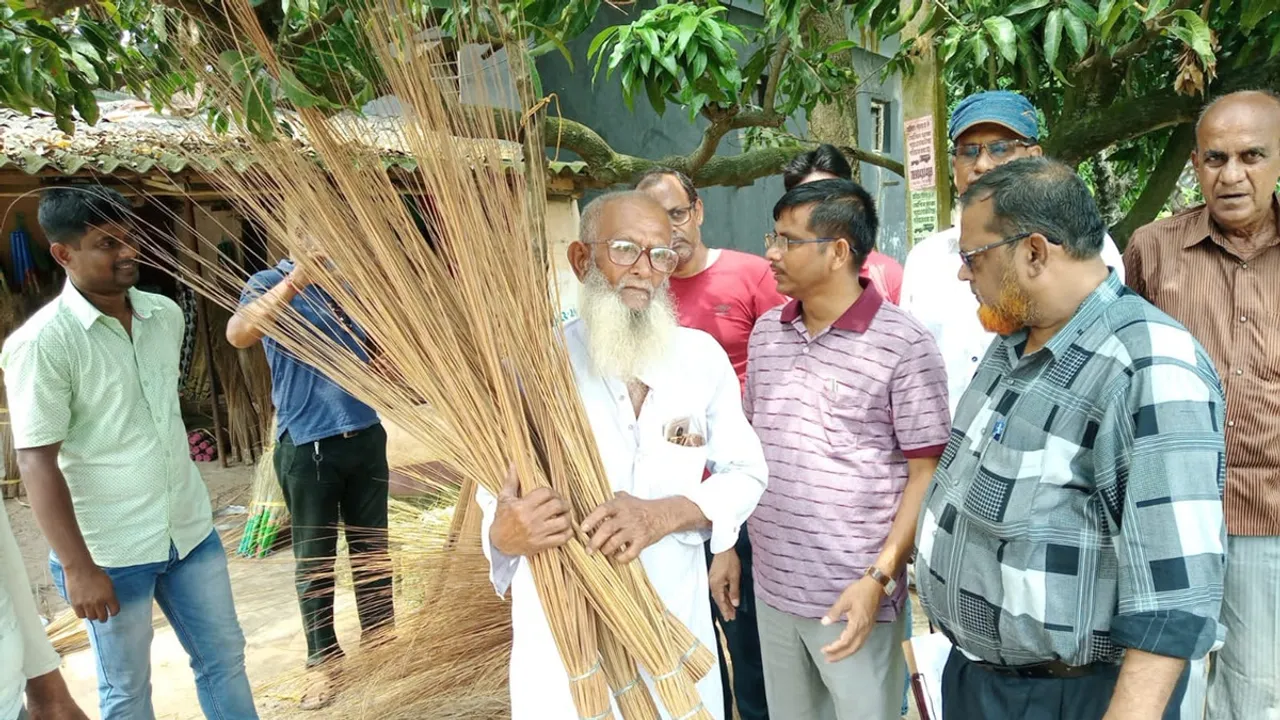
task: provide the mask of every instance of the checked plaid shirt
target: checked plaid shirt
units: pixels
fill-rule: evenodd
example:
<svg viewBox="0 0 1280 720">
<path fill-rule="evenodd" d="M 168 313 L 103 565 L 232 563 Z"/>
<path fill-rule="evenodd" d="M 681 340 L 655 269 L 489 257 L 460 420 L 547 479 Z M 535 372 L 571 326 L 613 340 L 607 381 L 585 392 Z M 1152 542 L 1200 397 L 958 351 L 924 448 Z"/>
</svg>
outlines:
<svg viewBox="0 0 1280 720">
<path fill-rule="evenodd" d="M 1204 656 L 1222 630 L 1217 620 L 1223 591 L 1225 527 L 1221 502 L 1225 475 L 1224 402 L 1219 380 L 1207 354 L 1185 329 L 1124 286 L 1113 272 L 1082 304 L 1070 322 L 1041 349 L 1023 358 L 1026 330 L 993 342 L 959 405 L 950 440 L 924 500 L 917 540 L 917 584 L 928 615 L 960 648 L 977 659 L 1007 666 L 1059 660 L 1069 665 L 1119 662 L 1125 647 L 1183 659 Z"/>
</svg>

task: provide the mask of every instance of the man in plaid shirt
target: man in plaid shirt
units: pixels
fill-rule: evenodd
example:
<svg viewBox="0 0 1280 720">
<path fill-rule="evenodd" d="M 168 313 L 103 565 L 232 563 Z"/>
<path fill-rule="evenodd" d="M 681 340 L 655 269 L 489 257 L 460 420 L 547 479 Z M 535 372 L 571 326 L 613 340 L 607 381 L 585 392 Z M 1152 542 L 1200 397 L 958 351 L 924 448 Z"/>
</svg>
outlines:
<svg viewBox="0 0 1280 720">
<path fill-rule="evenodd" d="M 1042 158 L 1018 160 L 982 176 L 963 196 L 960 276 L 978 296 L 983 325 L 1002 336 L 991 345 L 960 403 L 949 442 L 924 501 L 917 539 L 917 584 L 930 619 L 956 644 L 941 681 L 945 718 L 1176 718 L 1187 675 L 1187 660 L 1204 656 L 1222 630 L 1217 620 L 1223 591 L 1225 527 L 1221 502 L 1225 475 L 1224 402 L 1218 377 L 1205 351 L 1182 326 L 1124 287 L 1099 257 L 1105 228 L 1086 186 L 1068 167 Z"/>
</svg>

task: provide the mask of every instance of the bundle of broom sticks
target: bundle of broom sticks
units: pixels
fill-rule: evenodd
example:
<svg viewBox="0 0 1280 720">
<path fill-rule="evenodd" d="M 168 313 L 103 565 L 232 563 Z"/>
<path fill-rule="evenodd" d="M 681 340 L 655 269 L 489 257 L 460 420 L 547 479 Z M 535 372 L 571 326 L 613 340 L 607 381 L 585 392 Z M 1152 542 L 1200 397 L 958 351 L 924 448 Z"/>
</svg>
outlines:
<svg viewBox="0 0 1280 720">
<path fill-rule="evenodd" d="M 515 471 L 522 493 L 548 486 L 569 501 L 575 523 L 613 496 L 576 388 L 557 319 L 558 311 L 535 226 L 545 200 L 512 166 L 534 163 L 532 178 L 542 171 L 543 157 L 524 157 L 507 142 L 464 139 L 537 135 L 536 121 L 517 128 L 521 113 L 475 111 L 435 80 L 440 46 L 425 43 L 410 11 L 397 0 L 364 4 L 356 15 L 365 31 L 369 56 L 403 111 L 396 122 L 379 126 L 349 113 L 327 116 L 315 107 L 297 107 L 276 117 L 274 138 L 241 134 L 256 161 L 247 171 L 215 170 L 212 177 L 241 210 L 286 245 L 291 256 L 323 292 L 336 341 L 291 310 L 254 320 L 283 348 L 321 371 L 419 440 L 460 475 L 498 495 L 508 471 Z M 581 718 L 610 718 L 612 695 L 625 719 L 646 720 L 659 717 L 650 689 L 673 718 L 709 718 L 694 684 L 715 666 L 715 656 L 666 610 L 637 562 L 622 566 L 588 550 L 580 528 L 566 547 L 526 558 L 571 684 L 573 698 Z M 214 57 L 209 44 L 191 46 L 190 67 L 234 107 L 269 85 L 244 82 L 245 68 L 257 68 L 284 87 L 295 81 L 294 69 L 275 54 L 247 0 L 225 0 L 239 51 Z M 234 308 L 243 275 L 193 256 L 206 267 L 203 276 L 179 261 L 169 268 L 215 301 Z M 417 173 L 397 175 L 381 163 L 387 133 L 419 161 Z M 517 77 L 528 59 L 515 41 L 506 46 Z M 533 107 L 533 97 L 502 98 L 507 107 Z M 419 219 L 410 212 L 403 198 L 413 199 Z"/>
</svg>

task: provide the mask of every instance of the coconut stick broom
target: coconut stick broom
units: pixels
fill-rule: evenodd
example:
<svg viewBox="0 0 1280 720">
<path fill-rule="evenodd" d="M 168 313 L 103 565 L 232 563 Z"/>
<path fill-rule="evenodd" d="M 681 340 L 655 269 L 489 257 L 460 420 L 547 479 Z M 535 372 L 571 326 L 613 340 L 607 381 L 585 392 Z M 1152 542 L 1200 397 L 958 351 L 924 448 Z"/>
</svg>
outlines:
<svg viewBox="0 0 1280 720">
<path fill-rule="evenodd" d="M 509 466 L 514 466 L 524 492 L 547 485 L 573 500 L 576 518 L 610 495 L 564 352 L 547 281 L 528 236 L 527 209 L 521 183 L 500 168 L 512 159 L 494 142 L 461 142 L 443 132 L 461 123 L 480 135 L 495 135 L 497 118 L 466 112 L 430 81 L 430 53 L 404 41 L 405 26 L 392 4 L 366 8 L 371 46 L 406 114 L 396 131 L 415 157 L 429 159 L 418 174 L 396 184 L 380 164 L 379 151 L 356 118 L 327 119 L 312 108 L 297 108 L 294 127 L 324 163 L 323 169 L 287 139 L 248 139 L 258 163 L 245 173 L 222 172 L 216 176 L 243 210 L 284 241 L 354 324 L 338 344 L 290 313 L 264 325 L 285 348 L 336 380 L 435 449 L 443 460 L 496 493 Z M 573 689 L 582 717 L 602 716 L 598 643 L 610 635 L 655 678 L 660 698 L 673 716 L 705 717 L 692 682 L 715 662 L 664 609 L 637 564 L 619 569 L 601 557 L 587 555 L 580 536 L 562 550 L 529 559 L 535 580 L 569 675 L 595 690 Z M 229 12 L 259 55 L 266 75 L 287 83 L 289 69 L 280 66 L 246 2 L 228 2 Z M 556 472 L 547 473 L 534 461 L 525 401 L 545 438 L 554 438 Z M 432 200 L 420 210 L 439 250 L 425 243 L 401 201 L 402 187 Z M 246 86 L 215 70 L 208 79 L 234 99 Z M 230 307 L 235 302 L 213 282 L 187 278 L 201 291 Z M 288 234 L 300 212 L 307 213 L 308 241 Z M 424 401 L 439 412 L 427 418 L 410 410 Z M 328 262 L 311 261 L 310 253 L 323 254 Z M 255 83 L 246 92 L 264 92 Z"/>
</svg>

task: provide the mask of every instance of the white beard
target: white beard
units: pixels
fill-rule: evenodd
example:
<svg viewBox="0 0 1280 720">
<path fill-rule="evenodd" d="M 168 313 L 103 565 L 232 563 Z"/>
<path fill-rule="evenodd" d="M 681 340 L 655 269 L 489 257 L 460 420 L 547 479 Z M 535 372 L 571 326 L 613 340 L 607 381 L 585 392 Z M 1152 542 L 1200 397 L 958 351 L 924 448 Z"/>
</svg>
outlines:
<svg viewBox="0 0 1280 720">
<path fill-rule="evenodd" d="M 629 381 L 636 379 L 654 362 L 663 356 L 678 325 L 666 282 L 654 290 L 649 305 L 643 311 L 634 311 L 624 303 L 617 289 L 609 285 L 602 271 L 592 263 L 579 292 L 579 313 L 586 328 L 588 354 L 594 371 L 599 375 Z"/>
</svg>

